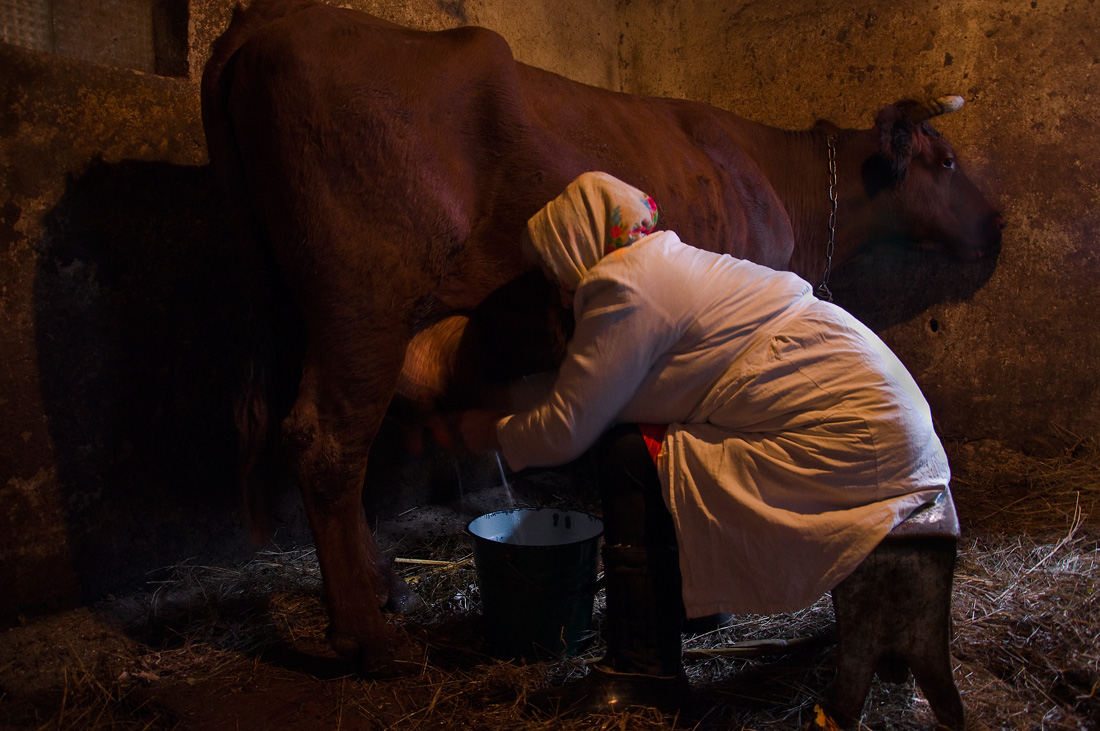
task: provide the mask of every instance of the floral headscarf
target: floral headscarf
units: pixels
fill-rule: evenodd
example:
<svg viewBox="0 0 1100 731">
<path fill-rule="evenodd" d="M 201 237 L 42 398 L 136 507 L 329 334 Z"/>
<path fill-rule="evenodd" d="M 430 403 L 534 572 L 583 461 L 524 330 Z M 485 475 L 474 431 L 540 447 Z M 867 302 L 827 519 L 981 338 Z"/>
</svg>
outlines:
<svg viewBox="0 0 1100 731">
<path fill-rule="evenodd" d="M 588 172 L 579 176 L 557 197 L 551 201 L 528 221 L 527 228 L 530 240 L 538 259 L 562 287 L 575 291 L 585 273 L 607 254 L 631 244 L 654 230 L 658 219 L 656 203 L 645 193 L 605 173 Z"/>
</svg>

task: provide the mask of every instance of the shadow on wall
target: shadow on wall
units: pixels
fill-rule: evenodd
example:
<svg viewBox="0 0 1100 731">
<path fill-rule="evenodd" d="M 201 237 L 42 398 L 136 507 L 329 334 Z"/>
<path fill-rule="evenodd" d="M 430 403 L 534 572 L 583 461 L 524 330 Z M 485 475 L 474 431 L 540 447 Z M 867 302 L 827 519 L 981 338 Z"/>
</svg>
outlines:
<svg viewBox="0 0 1100 731">
<path fill-rule="evenodd" d="M 62 198 L 45 219 L 36 251 L 34 310 L 39 377 L 77 578 L 87 601 L 130 588 L 150 578 L 149 573 L 184 562 L 233 563 L 246 559 L 254 548 L 242 523 L 233 405 L 249 346 L 245 279 L 229 214 L 210 169 L 135 160 L 114 164 L 99 161 L 68 182 Z M 388 418 L 376 442 L 368 480 L 384 489 L 364 492 L 365 508 L 372 521 L 418 504 L 452 499 L 462 483 L 484 482 L 485 465 L 464 465 L 432 448 L 422 459 L 407 454 L 396 421 Z M 287 480 L 275 498 L 277 541 L 294 546 L 312 541 L 298 495 Z M 298 363 L 282 363 L 295 387 Z M 275 309 L 276 319 L 294 316 L 289 309 Z M 286 332 L 288 323 L 279 320 L 272 327 Z"/>
<path fill-rule="evenodd" d="M 911 320 L 935 305 L 969 300 L 985 285 L 996 269 L 999 251 L 976 261 L 966 262 L 953 259 L 945 255 L 892 246 L 880 246 L 870 250 L 845 263 L 833 273 L 830 285 L 836 302 L 877 333 L 892 326 Z"/>
<path fill-rule="evenodd" d="M 236 466 L 236 439 L 230 406 L 239 371 L 242 318 L 240 270 L 209 169 L 154 162 L 97 163 L 67 183 L 64 195 L 45 220 L 36 253 L 34 304 L 39 376 L 77 574 L 86 598 L 95 598 L 144 578 L 153 570 L 189 559 L 215 561 L 242 555 L 247 549 L 240 526 Z"/>
</svg>

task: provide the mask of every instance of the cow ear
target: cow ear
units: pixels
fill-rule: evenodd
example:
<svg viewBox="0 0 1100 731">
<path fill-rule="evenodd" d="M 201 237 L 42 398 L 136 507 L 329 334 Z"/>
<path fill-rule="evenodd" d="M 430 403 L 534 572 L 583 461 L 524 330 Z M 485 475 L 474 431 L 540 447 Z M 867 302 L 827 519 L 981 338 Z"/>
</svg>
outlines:
<svg viewBox="0 0 1100 731">
<path fill-rule="evenodd" d="M 892 186 L 905 177 L 913 152 L 913 140 L 916 126 L 910 119 L 905 101 L 884 108 L 877 115 L 875 125 L 879 138 L 878 151 L 864 161 L 861 172 L 863 183 L 869 197 L 873 197 Z"/>
<path fill-rule="evenodd" d="M 880 111 L 876 119 L 876 126 L 880 139 L 879 154 L 887 165 L 895 182 L 905 177 L 914 152 L 915 137 L 920 132 L 919 125 L 911 119 L 911 110 L 919 104 L 911 100 L 903 100 Z"/>
</svg>

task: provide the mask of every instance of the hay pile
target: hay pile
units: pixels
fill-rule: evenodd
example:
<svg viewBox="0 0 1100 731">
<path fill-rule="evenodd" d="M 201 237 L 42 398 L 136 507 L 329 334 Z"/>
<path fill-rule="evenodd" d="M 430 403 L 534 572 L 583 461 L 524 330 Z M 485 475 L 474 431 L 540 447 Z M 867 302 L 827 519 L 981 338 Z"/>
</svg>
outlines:
<svg viewBox="0 0 1100 731">
<path fill-rule="evenodd" d="M 331 654 L 323 637 L 326 621 L 316 560 L 311 548 L 260 552 L 249 564 L 231 569 L 183 565 L 145 592 L 32 624 L 0 636 L 0 729 L 495 729 L 536 730 L 797 729 L 829 682 L 831 607 L 827 598 L 795 614 L 738 617 L 732 626 L 685 640 L 688 673 L 696 692 L 694 702 L 676 718 L 649 711 L 563 720 L 524 714 L 524 698 L 533 690 L 580 676 L 601 650 L 598 637 L 587 654 L 564 661 L 526 664 L 498 661 L 482 650 L 478 620 L 479 598 L 468 538 L 454 535 L 395 545 L 398 570 L 425 602 L 408 617 L 392 618 L 416 652 L 408 673 L 390 680 L 367 680 Z M 964 529 L 954 595 L 956 678 L 976 728 L 1077 730 L 1100 728 L 1100 461 L 1095 443 L 1081 441 L 1057 459 L 1034 459 L 987 444 L 954 446 L 955 495 Z M 911 681 L 897 686 L 875 682 L 862 724 L 870 728 L 915 729 L 935 726 L 927 704 Z M 746 641 L 809 638 L 807 642 L 761 656 L 712 652 Z M 597 599 L 595 623 L 602 622 L 602 602 Z"/>
</svg>

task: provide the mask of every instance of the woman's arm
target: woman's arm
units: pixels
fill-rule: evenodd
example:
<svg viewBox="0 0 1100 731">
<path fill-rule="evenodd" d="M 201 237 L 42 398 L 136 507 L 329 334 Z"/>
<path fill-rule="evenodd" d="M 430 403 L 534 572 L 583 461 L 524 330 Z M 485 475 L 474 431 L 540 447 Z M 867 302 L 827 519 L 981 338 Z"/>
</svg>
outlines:
<svg viewBox="0 0 1100 731">
<path fill-rule="evenodd" d="M 617 281 L 598 279 L 584 281 L 578 290 L 576 300 L 578 315 L 576 329 L 553 389 L 546 399 L 532 409 L 502 419 L 495 429 L 503 454 L 512 469 L 517 471 L 526 467 L 563 464 L 581 455 L 616 418 L 635 395 L 656 362 L 680 337 L 672 319 L 641 290 Z"/>
</svg>

